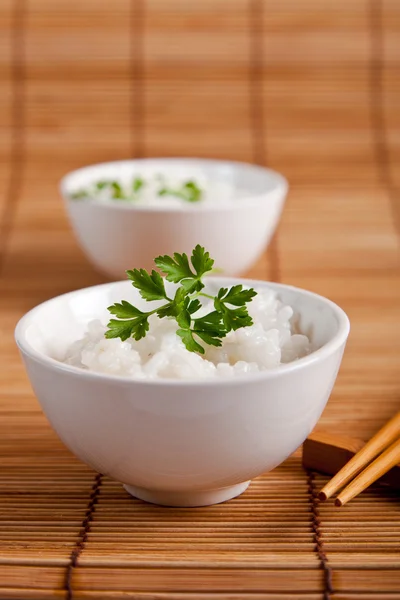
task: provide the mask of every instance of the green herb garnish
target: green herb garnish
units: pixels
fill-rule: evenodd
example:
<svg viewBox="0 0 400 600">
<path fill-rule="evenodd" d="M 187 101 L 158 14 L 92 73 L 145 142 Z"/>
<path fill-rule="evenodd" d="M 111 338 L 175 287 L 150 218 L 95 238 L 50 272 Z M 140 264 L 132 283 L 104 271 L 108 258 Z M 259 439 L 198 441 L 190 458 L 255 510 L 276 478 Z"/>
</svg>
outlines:
<svg viewBox="0 0 400 600">
<path fill-rule="evenodd" d="M 71 198 L 77 200 L 83 199 L 89 197 L 89 193 L 85 190 L 83 189 L 81 189 L 71 193 Z"/>
<path fill-rule="evenodd" d="M 124 194 L 121 186 L 117 181 L 113 181 L 112 183 L 111 181 L 112 197 L 115 199 L 127 199 L 127 198 Z"/>
<path fill-rule="evenodd" d="M 103 180 L 95 183 L 95 191 L 101 191 L 107 189 L 109 189 L 111 193 L 113 199 L 124 200 L 129 199 L 124 193 L 122 187 L 120 183 L 114 180 Z"/>
<path fill-rule="evenodd" d="M 133 179 L 130 190 L 126 191 L 118 181 L 114 180 L 101 180 L 95 183 L 90 187 L 86 189 L 81 189 L 70 194 L 72 199 L 80 199 L 98 196 L 103 190 L 108 190 L 111 199 L 120 200 L 137 200 L 140 196 L 141 191 L 145 187 L 146 183 L 144 179 L 138 176 Z M 174 196 L 182 199 L 188 202 L 197 202 L 201 200 L 203 192 L 194 181 L 186 181 L 181 187 L 175 188 L 168 188 L 163 182 L 162 178 L 160 178 L 160 187 L 156 193 L 160 196 Z"/>
<path fill-rule="evenodd" d="M 119 338 L 124 341 L 131 337 L 138 341 L 146 336 L 149 329 L 149 317 L 155 313 L 160 318 L 174 318 L 179 326 L 177 333 L 189 351 L 205 354 L 205 350 L 200 341 L 213 346 L 221 346 L 221 340 L 231 331 L 254 324 L 246 306 L 256 294 L 255 289 L 243 289 L 243 285 L 236 285 L 230 288 L 221 288 L 215 297 L 202 292 L 204 288 L 203 276 L 213 270 L 214 261 L 202 246 L 197 245 L 193 251 L 190 260 L 186 254 L 174 253 L 173 257 L 166 255 L 155 258 L 155 264 L 165 275 L 167 281 L 180 284 L 173 298 L 169 297 L 165 289 L 164 280 L 158 272 L 153 269 L 150 273 L 143 269 L 127 270 L 127 276 L 145 301 L 165 301 L 162 305 L 145 313 L 124 300 L 109 307 L 109 312 L 118 318 L 109 321 L 105 338 Z M 200 317 L 195 316 L 202 307 L 201 296 L 213 300 L 213 311 Z"/>
<path fill-rule="evenodd" d="M 174 196 L 183 199 L 188 202 L 197 202 L 201 200 L 202 195 L 202 191 L 197 185 L 194 181 L 188 181 L 179 188 L 174 189 L 174 188 L 163 187 L 158 191 L 158 195 L 162 196 L 167 195 Z"/>
<path fill-rule="evenodd" d="M 94 197 L 104 190 L 109 190 L 112 198 L 120 200 L 126 200 L 130 199 L 124 194 L 121 184 L 116 181 L 112 180 L 101 180 L 96 182 L 91 189 L 81 189 L 71 194 L 71 198 L 76 199 L 81 199 L 85 198 Z"/>
<path fill-rule="evenodd" d="M 107 180 L 100 180 L 102 181 L 98 181 L 95 185 L 95 189 L 99 191 L 100 191 L 109 187 L 111 187 L 112 183 L 111 181 Z"/>
<path fill-rule="evenodd" d="M 132 185 L 132 189 L 134 193 L 135 194 L 136 194 L 141 190 L 144 185 L 144 181 L 142 178 L 138 177 L 137 177 L 133 180 Z"/>
</svg>

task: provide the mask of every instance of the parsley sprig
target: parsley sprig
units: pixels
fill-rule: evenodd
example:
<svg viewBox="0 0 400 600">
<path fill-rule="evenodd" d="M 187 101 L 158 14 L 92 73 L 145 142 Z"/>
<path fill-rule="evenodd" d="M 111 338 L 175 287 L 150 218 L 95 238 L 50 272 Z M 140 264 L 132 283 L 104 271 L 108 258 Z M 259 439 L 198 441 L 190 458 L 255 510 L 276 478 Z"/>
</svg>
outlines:
<svg viewBox="0 0 400 600">
<path fill-rule="evenodd" d="M 132 337 L 137 341 L 145 337 L 149 330 L 149 317 L 155 313 L 160 318 L 174 318 L 179 326 L 177 333 L 189 351 L 205 354 L 205 348 L 200 342 L 217 347 L 221 346 L 221 340 L 231 331 L 254 324 L 246 306 L 256 294 L 255 289 L 246 289 L 240 284 L 227 288 L 221 288 L 216 296 L 211 296 L 202 291 L 205 287 L 202 280 L 205 274 L 213 270 L 214 261 L 203 247 L 197 245 L 193 251 L 190 260 L 186 254 L 174 253 L 173 257 L 166 255 L 155 258 L 155 264 L 165 276 L 166 280 L 179 285 L 173 297 L 168 296 L 162 276 L 154 269 L 150 273 L 143 269 L 135 269 L 127 271 L 128 278 L 144 300 L 149 302 L 164 301 L 162 305 L 146 312 L 140 310 L 124 300 L 109 307 L 109 312 L 118 318 L 109 321 L 105 338 L 119 338 L 124 341 Z M 213 300 L 213 310 L 205 315 L 195 317 L 203 307 L 200 297 Z"/>
</svg>

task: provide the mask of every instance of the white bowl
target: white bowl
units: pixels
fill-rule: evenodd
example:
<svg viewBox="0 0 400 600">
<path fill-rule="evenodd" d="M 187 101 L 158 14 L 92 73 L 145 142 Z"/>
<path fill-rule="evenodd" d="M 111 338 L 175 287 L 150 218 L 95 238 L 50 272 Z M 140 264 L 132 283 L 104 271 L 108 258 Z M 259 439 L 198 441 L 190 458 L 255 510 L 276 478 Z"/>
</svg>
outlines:
<svg viewBox="0 0 400 600">
<path fill-rule="evenodd" d="M 176 251 L 190 253 L 196 243 L 206 247 L 215 260 L 215 264 L 225 275 L 238 275 L 248 270 L 264 251 L 278 223 L 288 188 L 286 180 L 274 171 L 251 164 L 205 159 L 176 159 L 164 158 L 121 161 L 100 164 L 79 169 L 65 176 L 61 183 L 61 191 L 74 232 L 83 250 L 90 261 L 98 270 L 113 278 L 123 278 L 126 269 L 135 267 L 152 268 L 154 257 L 164 254 L 172 255 Z M 107 178 L 127 179 L 135 172 L 147 176 L 161 173 L 177 174 L 189 178 L 201 174 L 212 181 L 229 183 L 236 189 L 246 190 L 245 196 L 236 201 L 226 204 L 212 203 L 182 203 L 179 207 L 160 206 L 140 206 L 133 203 L 113 200 L 101 201 L 89 198 L 81 201 L 70 199 L 70 193 L 95 181 Z"/>
<path fill-rule="evenodd" d="M 153 503 L 178 506 L 198 506 L 221 502 L 236 496 L 246 489 L 251 479 L 277 466 L 299 447 L 315 426 L 327 402 L 336 378 L 349 331 L 349 321 L 344 312 L 329 300 L 307 291 L 283 285 L 244 280 L 251 285 L 269 286 L 278 291 L 282 300 L 296 309 L 301 329 L 320 348 L 308 356 L 271 370 L 232 378 L 195 381 L 165 380 L 146 381 L 94 373 L 58 362 L 69 344 L 81 337 L 88 321 L 107 316 L 106 307 L 123 298 L 133 301 L 138 300 L 138 292 L 126 281 L 102 285 L 69 293 L 43 303 L 26 314 L 17 324 L 16 337 L 34 391 L 50 423 L 69 449 L 92 468 L 121 482 L 132 495 Z M 231 285 L 241 280 L 212 278 L 207 284 L 209 288 Z"/>
</svg>

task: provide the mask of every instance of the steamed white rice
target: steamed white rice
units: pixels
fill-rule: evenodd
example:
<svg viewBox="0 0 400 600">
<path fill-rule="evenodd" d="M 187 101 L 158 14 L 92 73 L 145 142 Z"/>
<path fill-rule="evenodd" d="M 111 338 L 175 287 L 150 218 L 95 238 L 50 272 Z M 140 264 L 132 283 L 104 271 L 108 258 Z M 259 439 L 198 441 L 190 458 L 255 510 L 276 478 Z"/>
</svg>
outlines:
<svg viewBox="0 0 400 600">
<path fill-rule="evenodd" d="M 175 334 L 178 326 L 175 320 L 163 318 L 159 319 L 155 314 L 149 318 L 150 330 L 146 337 L 139 341 L 131 340 L 105 339 L 106 324 L 98 320 L 91 321 L 83 338 L 76 341 L 69 347 L 64 362 L 90 371 L 140 379 L 207 379 L 219 377 L 231 377 L 248 373 L 254 373 L 277 367 L 283 363 L 294 361 L 310 353 L 313 349 L 309 338 L 295 331 L 293 309 L 281 302 L 274 290 L 256 289 L 258 295 L 247 305 L 254 322 L 252 326 L 229 333 L 222 341 L 222 346 L 218 348 L 199 342 L 205 347 L 206 353 L 201 356 L 186 349 L 180 337 Z M 212 304 L 205 306 L 206 312 L 212 311 Z"/>
</svg>

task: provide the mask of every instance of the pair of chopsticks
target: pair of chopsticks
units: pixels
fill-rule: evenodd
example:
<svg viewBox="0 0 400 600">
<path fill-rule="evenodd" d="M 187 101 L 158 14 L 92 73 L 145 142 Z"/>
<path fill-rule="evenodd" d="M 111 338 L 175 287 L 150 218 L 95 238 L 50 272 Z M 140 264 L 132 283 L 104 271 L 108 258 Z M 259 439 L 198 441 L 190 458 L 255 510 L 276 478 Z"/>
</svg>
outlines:
<svg viewBox="0 0 400 600">
<path fill-rule="evenodd" d="M 359 494 L 393 467 L 400 462 L 400 411 L 388 422 L 371 439 L 328 483 L 319 493 L 319 498 L 324 501 L 334 495 L 338 490 L 342 489 L 335 501 L 336 506 L 342 506 Z"/>
</svg>

